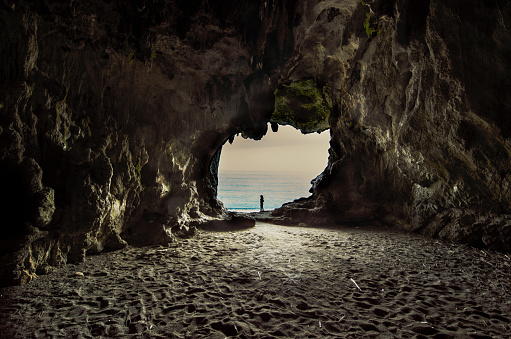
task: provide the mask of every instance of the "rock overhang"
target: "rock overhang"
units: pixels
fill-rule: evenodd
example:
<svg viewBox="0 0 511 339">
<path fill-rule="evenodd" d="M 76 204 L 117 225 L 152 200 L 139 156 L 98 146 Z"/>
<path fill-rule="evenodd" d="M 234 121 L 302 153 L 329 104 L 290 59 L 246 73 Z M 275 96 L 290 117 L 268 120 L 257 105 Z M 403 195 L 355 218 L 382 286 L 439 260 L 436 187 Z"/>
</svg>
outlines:
<svg viewBox="0 0 511 339">
<path fill-rule="evenodd" d="M 41 13 L 24 2 L 1 8 L 1 15 L 11 25 L 0 37 L 18 40 L 19 49 L 2 48 L 5 64 L 5 69 L 0 137 L 3 148 L 0 160 L 10 159 L 18 165 L 34 160 L 42 170 L 44 192 L 55 192 L 38 201 L 44 227 L 54 233 L 40 241 L 47 252 L 31 252 L 34 268 L 23 267 L 33 272 L 47 259 L 35 260 L 35 255 L 62 263 L 66 257 L 80 259 L 87 250 L 122 246 L 119 234 L 131 241 L 144 234 L 144 227 L 172 229 L 176 220 L 185 224 L 204 216 L 222 216 L 221 208 L 215 205 L 209 177 L 211 164 L 220 146 L 236 132 L 257 140 L 267 133 L 267 123 L 291 125 L 307 134 L 331 128 L 331 146 L 329 166 L 318 186 L 315 199 L 307 208 L 323 208 L 335 214 L 340 222 L 356 216 L 373 218 L 383 210 L 413 224 L 409 229 L 462 242 L 461 233 L 476 229 L 465 239 L 485 239 L 482 245 L 491 247 L 497 237 L 508 239 L 506 222 L 485 222 L 467 225 L 455 208 L 473 208 L 476 212 L 509 213 L 510 193 L 509 101 L 504 90 L 509 78 L 509 21 L 511 5 L 494 6 L 473 1 L 457 12 L 454 4 L 432 0 L 422 2 L 418 10 L 406 1 L 279 1 L 264 4 L 241 0 L 229 6 L 212 1 L 210 11 L 199 14 L 209 6 L 183 9 L 183 17 L 163 16 L 155 4 L 143 8 L 139 18 L 132 6 L 124 11 L 113 5 L 85 6 L 73 16 L 63 16 L 77 5 L 52 4 Z M 379 26 L 380 34 L 368 36 L 364 22 L 370 9 L 371 27 Z M 166 2 L 164 13 L 169 13 L 183 2 Z M 459 227 L 445 228 L 449 218 Z M 484 87 L 477 81 L 484 72 Z M 37 175 L 26 172 L 28 181 Z M 50 30 L 55 23 L 62 29 Z M 158 241 L 158 235 L 145 242 Z M 441 211 L 443 218 L 433 218 Z"/>
<path fill-rule="evenodd" d="M 304 80 L 293 82 L 288 85 L 284 84 L 279 88 L 275 90 L 275 109 L 271 117 L 270 122 L 282 125 L 290 125 L 304 133 L 322 132 L 330 127 L 329 123 L 330 113 L 333 107 L 332 96 L 332 89 L 327 85 L 318 85 L 316 79 L 304 79 Z"/>
</svg>

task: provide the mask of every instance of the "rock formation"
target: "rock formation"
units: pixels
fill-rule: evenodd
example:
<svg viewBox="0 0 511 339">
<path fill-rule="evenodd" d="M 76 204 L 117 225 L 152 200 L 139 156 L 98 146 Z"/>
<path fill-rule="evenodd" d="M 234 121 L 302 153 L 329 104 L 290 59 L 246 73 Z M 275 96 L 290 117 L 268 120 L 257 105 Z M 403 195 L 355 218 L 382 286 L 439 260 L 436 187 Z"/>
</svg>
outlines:
<svg viewBox="0 0 511 339">
<path fill-rule="evenodd" d="M 306 30 L 295 29 L 297 55 L 286 64 L 286 79 L 297 81 L 305 77 L 313 78 L 333 93 L 334 106 L 330 119 L 332 137 L 328 169 L 316 186 L 314 207 L 329 210 L 340 223 L 378 218 L 389 223 L 399 223 L 407 229 L 476 246 L 510 251 L 511 221 L 507 215 L 510 200 L 509 183 L 510 157 L 509 130 L 511 106 L 509 99 L 510 36 L 506 25 L 510 20 L 511 6 L 504 2 L 472 2 L 461 5 L 453 1 L 421 1 L 419 5 L 400 1 L 344 2 L 322 2 L 315 7 Z"/>
<path fill-rule="evenodd" d="M 331 144 L 328 169 L 315 181 L 313 198 L 280 210 L 281 215 L 320 213 L 340 223 L 380 220 L 428 235 L 500 250 L 510 250 L 511 226 L 509 211 L 511 109 L 510 88 L 511 5 L 504 1 L 459 1 L 351 0 L 307 1 L 275 0 L 260 1 L 142 0 L 136 2 L 104 1 L 5 1 L 0 4 L 0 161 L 3 213 L 0 267 L 2 283 L 24 283 L 65 263 L 81 261 L 85 255 L 132 245 L 162 244 L 171 241 L 175 235 L 192 235 L 196 226 L 232 218 L 216 198 L 216 173 L 222 145 L 235 134 L 259 140 L 267 131 L 268 123 L 289 124 L 308 133 L 330 128 Z"/>
</svg>

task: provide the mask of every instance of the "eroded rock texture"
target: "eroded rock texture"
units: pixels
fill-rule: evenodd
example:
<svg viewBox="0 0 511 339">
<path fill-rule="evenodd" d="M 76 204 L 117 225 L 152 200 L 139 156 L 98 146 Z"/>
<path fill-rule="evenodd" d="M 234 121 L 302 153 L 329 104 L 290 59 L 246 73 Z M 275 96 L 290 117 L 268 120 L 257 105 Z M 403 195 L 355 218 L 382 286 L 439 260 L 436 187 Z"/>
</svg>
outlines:
<svg viewBox="0 0 511 339">
<path fill-rule="evenodd" d="M 168 243 L 175 234 L 193 234 L 192 224 L 221 216 L 223 208 L 216 200 L 209 173 L 211 159 L 226 139 L 237 132 L 256 139 L 264 136 L 273 108 L 273 91 L 268 75 L 290 52 L 292 44 L 293 7 L 285 2 L 264 5 L 256 2 L 158 1 L 119 2 L 87 1 L 64 3 L 56 1 L 15 2 L 3 1 L 0 25 L 2 81 L 0 153 L 2 190 L 2 279 L 23 283 L 61 263 L 83 260 L 85 254 L 120 248 L 128 242 L 135 245 Z"/>
<path fill-rule="evenodd" d="M 404 1 L 323 1 L 310 10 L 309 22 L 294 30 L 296 55 L 286 64 L 285 78 L 295 81 L 308 76 L 331 90 L 334 104 L 330 120 L 332 137 L 328 169 L 317 184 L 313 202 L 295 204 L 300 208 L 329 210 L 339 222 L 357 222 L 378 218 L 389 223 L 400 223 L 407 229 L 476 246 L 485 246 L 502 250 L 510 250 L 511 223 L 508 215 L 510 197 L 510 146 L 509 142 L 511 105 L 509 88 L 511 37 L 508 30 L 511 11 L 510 3 L 502 1 L 475 2 L 437 1 L 432 0 L 415 3 Z M 295 206 L 289 206 L 278 213 L 296 214 Z"/>
<path fill-rule="evenodd" d="M 69 3 L 49 1 L 3 1 L 0 5 L 0 176 L 2 195 L 1 277 L 4 283 L 23 283 L 64 263 L 83 260 L 85 255 L 126 246 L 167 243 L 177 234 L 190 235 L 196 226 L 230 217 L 215 198 L 217 166 L 222 144 L 235 134 L 259 140 L 267 131 L 267 122 L 291 124 L 307 133 L 332 128 L 329 167 L 315 182 L 313 198 L 280 211 L 281 215 L 308 217 L 328 216 L 341 223 L 378 219 L 432 236 L 503 250 L 510 250 L 511 222 L 507 215 L 511 195 L 509 189 L 511 114 L 510 81 L 511 40 L 509 32 L 511 8 L 507 1 L 359 1 L 355 0 L 305 1 L 228 1 L 184 0 L 122 2 L 118 1 L 76 1 Z"/>
</svg>

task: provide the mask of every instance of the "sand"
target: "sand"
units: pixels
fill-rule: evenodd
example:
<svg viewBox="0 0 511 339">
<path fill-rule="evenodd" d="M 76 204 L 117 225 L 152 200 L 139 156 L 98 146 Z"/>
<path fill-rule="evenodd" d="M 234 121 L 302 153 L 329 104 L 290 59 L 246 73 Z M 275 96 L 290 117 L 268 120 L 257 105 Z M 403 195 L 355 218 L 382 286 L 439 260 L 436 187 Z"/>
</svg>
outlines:
<svg viewBox="0 0 511 339">
<path fill-rule="evenodd" d="M 0 289 L 0 337 L 39 338 L 55 337 L 70 338 L 127 337 L 158 338 L 265 338 L 280 337 L 303 338 L 506 338 L 511 332 L 511 256 L 446 243 L 391 229 L 377 229 L 368 227 L 327 229 L 281 226 L 258 222 L 254 228 L 228 232 L 200 231 L 196 237 L 165 246 L 134 248 L 88 257 L 84 263 L 66 266 L 27 285 Z"/>
</svg>

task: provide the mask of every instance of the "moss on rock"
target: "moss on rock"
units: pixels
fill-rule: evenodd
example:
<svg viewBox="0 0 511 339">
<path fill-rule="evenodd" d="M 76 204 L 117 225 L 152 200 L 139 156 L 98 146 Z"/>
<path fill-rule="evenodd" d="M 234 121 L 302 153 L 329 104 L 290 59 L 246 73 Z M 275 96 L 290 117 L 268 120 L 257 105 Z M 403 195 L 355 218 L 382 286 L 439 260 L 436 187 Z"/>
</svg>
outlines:
<svg viewBox="0 0 511 339">
<path fill-rule="evenodd" d="M 286 85 L 279 89 L 275 90 L 275 108 L 270 121 L 276 123 L 283 125 L 291 125 L 305 133 L 319 132 L 329 128 L 329 120 L 330 112 L 333 106 L 331 90 L 327 85 L 319 89 L 314 79 L 308 79 Z"/>
</svg>

